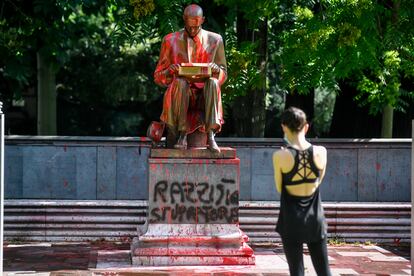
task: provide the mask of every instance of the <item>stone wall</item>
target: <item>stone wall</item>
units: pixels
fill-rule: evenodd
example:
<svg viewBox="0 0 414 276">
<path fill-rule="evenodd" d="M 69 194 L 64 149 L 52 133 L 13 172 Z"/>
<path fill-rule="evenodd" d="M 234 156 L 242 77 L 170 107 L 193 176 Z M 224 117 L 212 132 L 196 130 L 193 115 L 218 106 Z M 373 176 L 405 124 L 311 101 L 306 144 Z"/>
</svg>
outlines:
<svg viewBox="0 0 414 276">
<path fill-rule="evenodd" d="M 86 200 L 137 199 L 144 200 L 148 199 L 148 159 L 150 148 L 150 142 L 144 138 L 90 137 L 48 137 L 6 136 L 5 161 L 5 195 L 7 199 L 63 199 Z M 328 150 L 328 167 L 324 181 L 321 187 L 323 201 L 376 202 L 410 202 L 411 187 L 411 139 L 365 139 L 361 140 L 339 139 L 310 139 L 312 143 L 325 146 Z M 229 138 L 217 138 L 219 145 L 234 147 L 240 160 L 240 200 L 251 201 L 279 200 L 279 196 L 276 191 L 273 179 L 272 154 L 283 143 L 280 139 Z"/>
</svg>

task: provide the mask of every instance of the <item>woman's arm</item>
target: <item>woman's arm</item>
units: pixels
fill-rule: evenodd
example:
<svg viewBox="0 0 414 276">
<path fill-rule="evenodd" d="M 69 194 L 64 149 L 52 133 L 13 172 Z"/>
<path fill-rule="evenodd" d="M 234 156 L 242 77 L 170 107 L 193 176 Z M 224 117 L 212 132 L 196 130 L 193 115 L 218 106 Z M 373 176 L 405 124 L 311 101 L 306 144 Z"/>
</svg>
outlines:
<svg viewBox="0 0 414 276">
<path fill-rule="evenodd" d="M 327 163 L 327 151 L 325 147 L 321 146 L 314 146 L 314 162 L 316 166 L 321 172 L 320 179 L 319 183 L 321 183 L 325 175 Z"/>
<path fill-rule="evenodd" d="M 280 157 L 280 151 L 276 151 L 273 155 L 273 159 L 274 177 L 276 188 L 279 193 L 281 193 L 282 189 L 282 174 L 280 164 L 281 166 Z"/>
<path fill-rule="evenodd" d="M 282 189 L 283 179 L 282 175 L 283 173 L 287 173 L 293 169 L 294 165 L 294 157 L 291 152 L 287 149 L 282 147 L 282 149 L 277 151 L 273 154 L 273 158 L 274 176 L 276 188 L 279 193 L 281 193 Z"/>
</svg>

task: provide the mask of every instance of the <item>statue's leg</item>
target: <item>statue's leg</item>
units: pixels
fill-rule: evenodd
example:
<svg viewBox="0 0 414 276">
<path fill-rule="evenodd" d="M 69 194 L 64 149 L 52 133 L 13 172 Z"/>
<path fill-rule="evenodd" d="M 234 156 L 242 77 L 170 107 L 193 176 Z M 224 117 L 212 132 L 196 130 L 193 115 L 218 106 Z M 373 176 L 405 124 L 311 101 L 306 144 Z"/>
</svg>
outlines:
<svg viewBox="0 0 414 276">
<path fill-rule="evenodd" d="M 169 86 L 164 96 L 163 103 L 163 111 L 161 116 L 161 120 L 166 123 L 167 129 L 167 148 L 173 148 L 177 141 L 179 134 L 179 130 L 186 129 L 186 114 L 188 107 L 189 89 L 189 85 L 185 79 L 179 78 L 175 78 Z"/>
<path fill-rule="evenodd" d="M 215 78 L 209 78 L 206 82 L 203 90 L 205 103 L 205 128 L 207 132 L 211 130 L 216 131 L 221 130 L 221 125 L 219 111 L 219 95 L 221 98 L 220 91 L 220 86 L 218 80 Z"/>
<path fill-rule="evenodd" d="M 187 81 L 183 78 L 176 78 L 171 85 L 175 85 L 172 91 L 172 101 L 171 105 L 172 115 L 174 119 L 174 124 L 179 134 L 178 142 L 174 146 L 174 148 L 183 149 L 187 149 L 187 130 L 188 128 L 187 115 L 189 104 L 190 96 L 191 90 L 190 92 L 190 87 Z"/>
<path fill-rule="evenodd" d="M 209 149 L 215 152 L 220 152 L 220 149 L 216 143 L 214 138 L 215 132 L 220 130 L 221 126 L 219 110 L 220 110 L 219 106 L 220 88 L 219 81 L 215 78 L 209 78 L 205 83 L 204 90 L 203 90 L 205 102 L 205 127 L 208 136 L 207 140 Z"/>
<path fill-rule="evenodd" d="M 178 138 L 178 134 L 175 128 L 175 127 L 167 125 L 167 130 L 166 143 L 166 147 L 169 148 L 174 148 L 174 146 L 177 142 Z"/>
<path fill-rule="evenodd" d="M 187 130 L 187 114 L 189 105 L 190 93 L 190 87 L 187 81 L 183 78 L 176 78 L 171 85 L 175 85 L 172 91 L 172 101 L 171 105 L 172 115 L 177 131 L 181 132 Z"/>
</svg>

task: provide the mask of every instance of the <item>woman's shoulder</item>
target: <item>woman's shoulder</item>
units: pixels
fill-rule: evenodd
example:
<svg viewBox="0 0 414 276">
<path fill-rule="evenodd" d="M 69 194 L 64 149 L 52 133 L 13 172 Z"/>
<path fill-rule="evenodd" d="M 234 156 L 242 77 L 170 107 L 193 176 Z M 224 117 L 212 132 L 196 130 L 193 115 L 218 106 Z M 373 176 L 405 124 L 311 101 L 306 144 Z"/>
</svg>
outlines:
<svg viewBox="0 0 414 276">
<path fill-rule="evenodd" d="M 294 159 L 294 153 L 293 153 L 291 148 L 283 147 L 279 148 L 281 149 L 275 151 L 273 154 L 273 161 L 281 164 L 285 164 L 287 162 L 290 164 Z"/>
<path fill-rule="evenodd" d="M 274 152 L 273 157 L 273 163 L 275 167 L 276 168 L 280 168 L 281 172 L 284 173 L 289 172 L 292 168 L 294 164 L 294 156 L 292 152 L 292 149 L 284 147 L 282 147 L 282 148 Z"/>
<path fill-rule="evenodd" d="M 313 145 L 313 159 L 315 163 L 315 164 L 319 169 L 323 169 L 326 167 L 327 161 L 327 152 L 326 147 Z"/>
<path fill-rule="evenodd" d="M 291 150 L 290 150 L 286 147 L 281 147 L 281 148 L 277 150 L 273 153 L 273 157 L 279 158 L 284 156 L 291 155 Z"/>
<path fill-rule="evenodd" d="M 327 153 L 327 151 L 325 147 L 318 145 L 312 145 L 313 149 L 313 152 L 316 154 L 322 155 L 326 155 Z"/>
</svg>

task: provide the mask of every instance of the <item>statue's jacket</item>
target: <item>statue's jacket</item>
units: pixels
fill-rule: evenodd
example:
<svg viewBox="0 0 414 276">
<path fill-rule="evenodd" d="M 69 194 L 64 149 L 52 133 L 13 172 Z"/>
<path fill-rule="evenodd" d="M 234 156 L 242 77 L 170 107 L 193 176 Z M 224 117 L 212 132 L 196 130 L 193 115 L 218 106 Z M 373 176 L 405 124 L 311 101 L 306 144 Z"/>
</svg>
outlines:
<svg viewBox="0 0 414 276">
<path fill-rule="evenodd" d="M 164 87 L 168 87 L 164 95 L 163 108 L 163 112 L 160 119 L 165 122 L 168 109 L 172 107 L 171 100 L 171 95 L 174 88 L 173 84 L 173 79 L 168 72 L 168 69 L 171 64 L 189 63 L 188 51 L 187 34 L 184 29 L 180 30 L 180 31 L 168 34 L 163 38 L 161 48 L 159 60 L 154 73 L 154 79 L 156 84 Z M 216 63 L 220 68 L 220 73 L 212 76 L 217 79 L 220 86 L 227 80 L 227 68 L 223 40 L 219 34 L 201 29 L 200 31 L 202 36 L 202 48 L 197 59 L 197 63 Z M 220 117 L 220 121 L 224 123 L 222 107 L 221 95 L 218 95 L 218 113 Z M 190 132 L 191 132 L 200 127 L 199 120 L 193 119 L 190 123 Z M 202 83 L 197 83 L 197 88 L 203 88 L 204 84 Z M 219 88 L 218 93 L 221 93 Z"/>
</svg>

